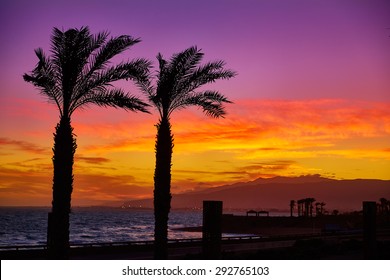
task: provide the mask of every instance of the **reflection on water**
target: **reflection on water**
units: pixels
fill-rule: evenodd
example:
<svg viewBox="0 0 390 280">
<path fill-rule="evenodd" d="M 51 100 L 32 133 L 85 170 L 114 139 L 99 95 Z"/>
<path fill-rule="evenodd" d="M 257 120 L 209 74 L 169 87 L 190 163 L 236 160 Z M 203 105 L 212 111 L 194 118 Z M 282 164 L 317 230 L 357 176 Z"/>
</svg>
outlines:
<svg viewBox="0 0 390 280">
<path fill-rule="evenodd" d="M 70 216 L 70 242 L 75 243 L 109 242 L 153 240 L 154 222 L 153 210 L 140 210 L 113 208 L 94 208 L 74 208 Z M 47 213 L 51 210 L 48 208 L 26 207 L 0 207 L 0 246 L 15 245 L 37 245 L 46 243 L 47 219 Z M 170 215 L 169 228 L 169 239 L 190 238 L 197 238 L 201 237 L 201 233 L 197 232 L 186 232 L 171 230 L 173 228 L 199 226 L 202 222 L 202 213 L 198 211 L 172 211 Z"/>
</svg>

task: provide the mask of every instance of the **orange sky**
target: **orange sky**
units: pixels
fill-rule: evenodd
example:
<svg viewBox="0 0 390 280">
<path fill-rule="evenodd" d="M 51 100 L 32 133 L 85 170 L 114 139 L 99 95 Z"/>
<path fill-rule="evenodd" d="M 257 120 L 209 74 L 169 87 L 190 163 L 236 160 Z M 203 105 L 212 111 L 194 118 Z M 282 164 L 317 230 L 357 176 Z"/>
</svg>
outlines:
<svg viewBox="0 0 390 280">
<path fill-rule="evenodd" d="M 120 0 L 100 1 L 98 5 L 93 1 L 60 0 L 54 1 L 38 0 L 0 1 L 0 32 L 2 39 L 0 57 L 2 64 L 0 68 L 0 205 L 51 205 L 52 156 L 53 134 L 59 116 L 54 105 L 48 104 L 32 85 L 24 82 L 21 75 L 32 70 L 38 61 L 33 50 L 41 46 L 47 54 L 50 49 L 50 37 L 53 27 L 66 29 L 89 26 L 92 33 L 107 30 L 114 36 L 128 34 L 143 41 L 121 55 L 115 62 L 142 57 L 152 60 L 154 74 L 158 68 L 155 57 L 160 51 L 167 60 L 173 54 L 195 45 L 205 52 L 205 61 L 223 59 L 227 67 L 239 73 L 235 78 L 206 86 L 211 90 L 217 90 L 235 102 L 228 106 L 226 119 L 212 120 L 195 109 L 177 112 L 172 121 L 175 140 L 172 173 L 172 189 L 174 193 L 278 175 L 293 176 L 316 174 L 333 178 L 361 178 L 390 179 L 390 16 L 390 2 L 386 0 L 357 1 L 353 0 L 246 1 L 222 0 L 188 2 L 179 0 L 124 1 Z M 156 115 L 128 113 L 119 110 L 91 107 L 72 115 L 78 145 L 74 169 L 75 176 L 73 205 L 90 205 L 152 196 Z M 119 82 L 122 88 L 140 96 L 130 82 Z"/>
<path fill-rule="evenodd" d="M 363 178 L 390 179 L 390 103 L 368 102 L 337 99 L 297 100 L 235 100 L 234 104 L 228 106 L 227 118 L 216 120 L 205 117 L 197 110 L 182 111 L 174 115 L 172 120 L 175 142 L 172 173 L 172 189 L 174 193 L 243 181 L 248 181 L 258 177 L 285 176 L 298 176 L 306 174 L 320 174 L 325 177 L 340 178 Z M 128 113 L 112 109 L 98 110 L 91 109 L 75 113 L 73 123 L 78 144 L 74 169 L 75 177 L 73 203 L 77 205 L 99 204 L 108 201 L 119 201 L 152 196 L 154 161 L 155 115 Z M 11 131 L 15 134 L 0 138 L 2 156 L 0 162 L 1 205 L 49 205 L 51 200 L 51 180 L 52 172 L 51 157 L 52 136 L 56 119 L 56 113 L 51 105 L 38 101 L 30 106 L 31 113 L 28 127 L 23 125 L 26 112 L 14 111 L 13 117 L 18 128 Z"/>
</svg>

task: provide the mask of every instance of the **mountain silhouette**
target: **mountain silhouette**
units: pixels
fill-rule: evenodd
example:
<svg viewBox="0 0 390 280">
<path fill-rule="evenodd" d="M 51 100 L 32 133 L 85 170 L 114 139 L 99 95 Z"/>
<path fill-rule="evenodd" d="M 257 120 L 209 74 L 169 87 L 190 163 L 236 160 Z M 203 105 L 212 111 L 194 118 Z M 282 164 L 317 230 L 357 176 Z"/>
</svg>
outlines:
<svg viewBox="0 0 390 280">
<path fill-rule="evenodd" d="M 343 211 L 357 210 L 361 210 L 362 205 L 362 201 L 377 201 L 382 197 L 390 197 L 390 180 L 365 179 L 343 180 L 338 180 L 326 178 L 316 175 L 309 175 L 311 176 L 289 177 L 259 178 L 253 181 L 238 183 L 216 187 L 205 190 L 193 192 L 189 192 L 173 195 L 172 200 L 172 208 L 201 208 L 203 200 L 222 200 L 224 203 L 224 208 L 245 209 L 271 209 L 288 210 L 290 201 L 297 200 L 308 197 L 313 197 L 317 201 L 326 203 L 325 209 L 330 212 L 335 209 Z M 128 201 L 124 203 L 124 206 L 153 208 L 153 203 L 152 199 L 144 199 L 142 200 Z"/>
</svg>

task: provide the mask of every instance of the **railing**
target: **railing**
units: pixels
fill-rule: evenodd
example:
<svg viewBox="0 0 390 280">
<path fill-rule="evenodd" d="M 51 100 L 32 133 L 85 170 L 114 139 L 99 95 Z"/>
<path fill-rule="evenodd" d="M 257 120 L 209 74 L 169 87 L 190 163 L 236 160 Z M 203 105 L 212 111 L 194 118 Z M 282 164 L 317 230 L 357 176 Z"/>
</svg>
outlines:
<svg viewBox="0 0 390 280">
<path fill-rule="evenodd" d="M 146 240 L 144 241 L 133 241 L 111 242 L 107 242 L 85 243 L 70 243 L 70 248 L 79 248 L 102 247 L 127 246 L 150 246 L 154 244 L 154 240 Z M 48 245 L 44 244 L 42 245 L 24 245 L 4 246 L 0 246 L 0 251 L 23 250 L 46 250 Z M 263 238 L 259 236 L 255 236 L 251 235 L 252 236 L 242 236 L 226 237 L 222 237 L 222 241 L 237 241 L 254 240 L 258 240 Z M 168 244 L 179 244 L 198 243 L 202 243 L 202 238 L 192 238 L 188 239 L 172 239 L 168 240 Z"/>
<path fill-rule="evenodd" d="M 281 235 L 266 237 L 255 235 L 246 235 L 238 236 L 222 237 L 222 243 L 231 243 L 238 242 L 236 243 L 253 242 L 266 242 L 286 240 L 292 240 L 308 238 L 329 237 L 336 237 L 341 236 L 345 237 L 352 236 L 362 236 L 362 231 L 343 231 L 328 233 L 297 234 L 293 235 Z M 155 242 L 152 240 L 146 240 L 144 241 L 134 241 L 112 242 L 81 243 L 71 243 L 69 248 L 81 248 L 126 246 L 152 246 Z M 38 250 L 46 250 L 48 245 L 44 244 L 42 245 L 26 245 L 4 246 L 0 246 L 0 251 Z M 202 243 L 202 238 L 191 238 L 189 239 L 172 239 L 167 241 L 171 245 L 180 245 Z M 381 230 L 376 232 L 378 236 L 386 236 L 390 235 L 390 230 Z"/>
</svg>

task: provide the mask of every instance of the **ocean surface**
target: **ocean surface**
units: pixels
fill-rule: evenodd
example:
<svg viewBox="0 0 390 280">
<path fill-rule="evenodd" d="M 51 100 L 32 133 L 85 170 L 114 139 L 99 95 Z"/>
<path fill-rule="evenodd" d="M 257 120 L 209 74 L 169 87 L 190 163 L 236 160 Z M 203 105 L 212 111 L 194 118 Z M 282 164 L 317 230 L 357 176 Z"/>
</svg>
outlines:
<svg viewBox="0 0 390 280">
<path fill-rule="evenodd" d="M 70 216 L 70 243 L 77 243 L 137 241 L 153 240 L 154 226 L 154 216 L 152 210 L 141 210 L 114 208 L 86 207 L 77 207 L 72 209 Z M 47 223 L 47 215 L 51 208 L 39 207 L 0 207 L 0 246 L 25 245 L 41 245 L 46 243 Z M 202 211 L 195 211 L 175 210 L 170 212 L 169 227 L 169 239 L 194 238 L 201 238 L 201 232 L 188 232 L 173 230 L 175 228 L 197 226 L 202 225 Z"/>
<path fill-rule="evenodd" d="M 152 209 L 127 209 L 108 207 L 74 207 L 70 216 L 70 242 L 73 244 L 80 244 L 104 242 L 114 242 L 145 241 L 154 239 L 154 217 Z M 0 207 L 0 246 L 31 245 L 42 245 L 46 244 L 47 232 L 47 216 L 50 211 L 50 207 Z M 178 228 L 187 227 L 202 226 L 202 211 L 198 210 L 172 210 L 169 217 L 169 226 L 168 239 L 177 239 L 201 238 L 202 232 L 189 232 L 177 230 Z M 245 215 L 245 211 L 238 212 L 234 211 L 226 212 L 223 214 Z M 284 216 L 290 214 L 284 212 L 274 213 L 270 212 L 270 216 Z M 237 236 L 241 234 L 223 234 L 223 236 Z"/>
</svg>

